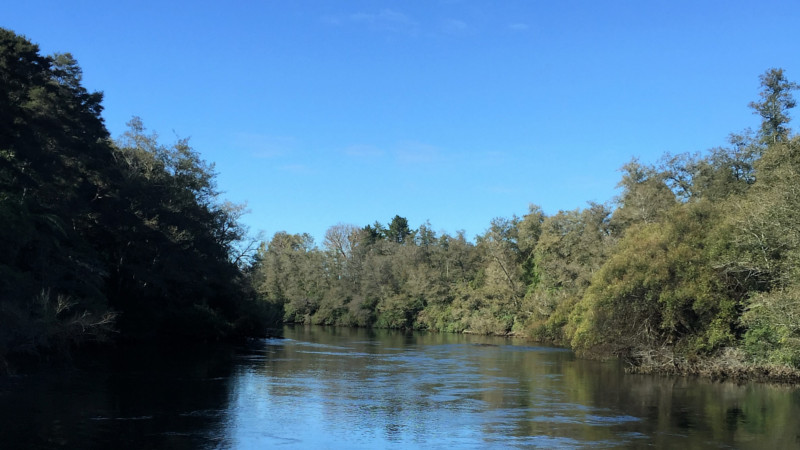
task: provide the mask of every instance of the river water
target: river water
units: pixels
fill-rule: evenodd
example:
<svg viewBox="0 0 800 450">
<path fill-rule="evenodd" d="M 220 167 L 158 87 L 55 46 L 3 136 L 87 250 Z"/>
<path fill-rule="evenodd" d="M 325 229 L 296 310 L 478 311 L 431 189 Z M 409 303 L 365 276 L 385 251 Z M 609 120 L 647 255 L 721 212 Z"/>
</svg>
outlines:
<svg viewBox="0 0 800 450">
<path fill-rule="evenodd" d="M 0 380 L 0 448 L 230 449 L 295 448 L 658 448 L 703 449 L 716 448 L 771 449 L 800 448 L 800 388 L 752 383 L 741 385 L 693 379 L 625 374 L 620 364 L 577 359 L 570 351 L 516 340 L 477 336 L 298 326 L 284 328 L 284 338 L 257 341 L 241 347 L 171 348 L 120 348 L 111 354 L 75 361 L 74 367 Z"/>
</svg>

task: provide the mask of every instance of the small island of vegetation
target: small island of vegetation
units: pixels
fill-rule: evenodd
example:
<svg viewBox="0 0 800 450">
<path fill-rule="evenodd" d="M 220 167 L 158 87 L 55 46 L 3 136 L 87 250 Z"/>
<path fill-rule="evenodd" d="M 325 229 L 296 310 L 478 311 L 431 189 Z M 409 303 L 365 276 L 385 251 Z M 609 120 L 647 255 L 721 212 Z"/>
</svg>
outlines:
<svg viewBox="0 0 800 450">
<path fill-rule="evenodd" d="M 166 147 L 134 117 L 123 137 L 112 141 L 100 115 L 102 94 L 89 92 L 81 84 L 81 68 L 69 54 L 41 56 L 38 47 L 10 30 L 0 29 L 0 364 L 7 369 L 9 360 L 24 355 L 60 354 L 86 342 L 159 340 L 214 341 L 263 335 L 269 326 L 281 322 L 523 336 L 564 345 L 587 357 L 626 359 L 634 371 L 800 382 L 800 140 L 788 127 L 796 86 L 781 69 L 769 69 L 761 77 L 761 96 L 749 106 L 763 119 L 761 129 L 732 135 L 727 146 L 696 154 L 665 155 L 656 165 L 633 160 L 624 166 L 618 199 L 548 216 L 534 204 L 523 217 L 497 218 L 474 243 L 461 234 L 436 233 L 429 222 L 412 229 L 403 216 L 365 226 L 338 224 L 330 227 L 320 248 L 308 234 L 277 233 L 255 250 L 239 220 L 245 208 L 219 199 L 214 170 L 184 139 Z"/>
</svg>

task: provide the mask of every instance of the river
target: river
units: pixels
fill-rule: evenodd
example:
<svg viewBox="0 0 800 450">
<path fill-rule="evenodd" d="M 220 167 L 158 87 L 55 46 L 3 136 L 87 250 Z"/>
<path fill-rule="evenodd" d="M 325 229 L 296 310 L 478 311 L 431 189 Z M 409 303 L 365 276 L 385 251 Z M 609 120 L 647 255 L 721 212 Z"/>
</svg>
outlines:
<svg viewBox="0 0 800 450">
<path fill-rule="evenodd" d="M 76 359 L 71 369 L 55 369 L 0 380 L 0 449 L 60 448 L 171 449 L 351 448 L 656 448 L 705 449 L 714 448 L 771 449 L 800 448 L 800 388 L 753 383 L 740 385 L 696 379 L 625 374 L 621 363 L 581 360 L 568 350 L 497 337 L 297 326 L 283 329 L 283 338 L 260 340 L 238 348 L 211 346 L 189 350 L 169 347 L 121 348 L 107 355 Z"/>
</svg>

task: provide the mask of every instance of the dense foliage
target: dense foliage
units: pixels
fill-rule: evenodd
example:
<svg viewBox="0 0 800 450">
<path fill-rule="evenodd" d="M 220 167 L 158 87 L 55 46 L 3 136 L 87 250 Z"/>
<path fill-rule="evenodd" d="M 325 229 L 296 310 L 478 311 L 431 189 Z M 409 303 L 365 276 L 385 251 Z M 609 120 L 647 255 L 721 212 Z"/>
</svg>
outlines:
<svg viewBox="0 0 800 450">
<path fill-rule="evenodd" d="M 762 119 L 761 130 L 731 136 L 729 146 L 700 154 L 666 155 L 658 164 L 646 165 L 635 159 L 622 168 L 621 193 L 611 205 L 589 204 L 587 208 L 547 215 L 534 205 L 525 216 L 494 220 L 474 244 L 461 235 L 435 234 L 429 222 L 411 230 L 405 218 L 396 215 L 386 227 L 379 223 L 362 227 L 340 223 L 328 229 L 321 249 L 308 236 L 279 233 L 261 246 L 251 271 L 254 288 L 262 298 L 283 309 L 285 322 L 423 329 L 440 331 L 522 335 L 570 345 L 581 354 L 600 357 L 618 355 L 645 369 L 696 373 L 715 363 L 737 368 L 769 367 L 800 369 L 800 137 L 790 135 L 788 110 L 796 105 L 791 92 L 798 88 L 780 69 L 771 69 L 762 76 L 760 99 L 750 105 Z"/>
<path fill-rule="evenodd" d="M 131 121 L 130 131 L 117 142 L 111 140 L 100 116 L 102 94 L 89 92 L 81 86 L 81 69 L 70 55 L 41 56 L 36 45 L 8 30 L 0 29 L 0 363 L 10 354 L 35 353 L 50 349 L 65 349 L 82 341 L 107 339 L 111 334 L 127 339 L 177 337 L 207 340 L 254 332 L 261 327 L 264 312 L 253 299 L 239 267 L 243 262 L 236 246 L 246 231 L 236 222 L 243 209 L 220 201 L 214 187 L 214 170 L 183 140 L 169 147 L 159 144 L 155 135 L 146 134 L 139 118 Z"/>
</svg>

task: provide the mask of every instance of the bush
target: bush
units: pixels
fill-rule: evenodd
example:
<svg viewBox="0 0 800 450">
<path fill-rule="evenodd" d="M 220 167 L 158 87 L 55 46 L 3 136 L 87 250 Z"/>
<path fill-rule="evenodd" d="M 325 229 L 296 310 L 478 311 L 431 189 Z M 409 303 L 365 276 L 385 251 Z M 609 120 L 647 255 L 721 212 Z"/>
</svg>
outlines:
<svg viewBox="0 0 800 450">
<path fill-rule="evenodd" d="M 743 345 L 746 352 L 751 359 L 758 362 L 767 362 L 786 365 L 796 368 L 800 368 L 800 286 L 795 286 L 785 289 L 781 289 L 753 296 L 742 319 L 743 323 L 748 329 L 744 336 Z"/>
</svg>

